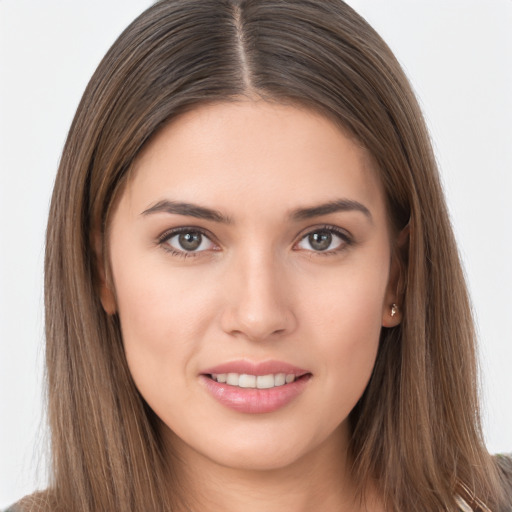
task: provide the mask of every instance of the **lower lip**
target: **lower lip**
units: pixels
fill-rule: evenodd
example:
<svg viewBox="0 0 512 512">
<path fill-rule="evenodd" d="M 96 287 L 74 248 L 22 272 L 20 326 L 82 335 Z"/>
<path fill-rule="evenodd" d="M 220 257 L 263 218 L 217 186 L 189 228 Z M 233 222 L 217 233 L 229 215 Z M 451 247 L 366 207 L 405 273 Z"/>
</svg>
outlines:
<svg viewBox="0 0 512 512">
<path fill-rule="evenodd" d="M 276 411 L 285 406 L 303 392 L 311 375 L 305 375 L 299 378 L 292 383 L 287 384 L 268 389 L 242 388 L 239 387 L 217 382 L 205 375 L 201 375 L 201 379 L 209 392 L 218 402 L 227 407 L 238 412 L 253 414 L 269 413 Z"/>
</svg>

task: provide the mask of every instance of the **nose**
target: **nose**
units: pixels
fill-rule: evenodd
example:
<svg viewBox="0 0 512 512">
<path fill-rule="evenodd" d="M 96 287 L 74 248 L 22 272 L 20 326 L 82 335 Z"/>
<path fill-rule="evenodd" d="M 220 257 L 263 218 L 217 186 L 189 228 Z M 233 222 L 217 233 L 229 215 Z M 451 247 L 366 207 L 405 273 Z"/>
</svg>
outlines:
<svg viewBox="0 0 512 512">
<path fill-rule="evenodd" d="M 222 329 L 231 335 L 242 337 L 254 341 L 261 341 L 292 333 L 298 323 L 292 307 L 293 299 L 293 292 L 286 280 L 286 274 L 271 255 L 254 256 L 242 262 L 232 262 L 229 269 L 228 285 L 225 289 L 227 295 L 226 306 L 222 313 Z"/>
</svg>

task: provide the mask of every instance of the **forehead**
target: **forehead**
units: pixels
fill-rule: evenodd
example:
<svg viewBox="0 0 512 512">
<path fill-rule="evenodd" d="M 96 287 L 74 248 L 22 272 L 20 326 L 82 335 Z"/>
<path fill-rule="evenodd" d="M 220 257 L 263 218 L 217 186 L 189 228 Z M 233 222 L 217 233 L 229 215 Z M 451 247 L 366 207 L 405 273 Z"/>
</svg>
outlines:
<svg viewBox="0 0 512 512">
<path fill-rule="evenodd" d="M 368 152 L 326 117 L 308 109 L 259 101 L 242 101 L 201 106 L 175 119 L 156 134 L 136 160 L 126 192 L 132 200 L 143 203 L 171 197 L 231 209 L 241 205 L 244 210 L 281 207 L 291 209 L 311 203 L 324 202 L 343 197 L 368 203 L 378 209 L 384 208 L 383 192 L 376 168 Z M 244 200 L 242 205 L 235 204 L 240 197 Z"/>
</svg>

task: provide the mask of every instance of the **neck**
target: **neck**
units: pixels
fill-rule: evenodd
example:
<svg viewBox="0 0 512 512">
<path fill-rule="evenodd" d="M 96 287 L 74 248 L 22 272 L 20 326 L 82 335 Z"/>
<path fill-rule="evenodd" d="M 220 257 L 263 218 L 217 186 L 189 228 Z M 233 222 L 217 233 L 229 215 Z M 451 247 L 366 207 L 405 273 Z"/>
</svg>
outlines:
<svg viewBox="0 0 512 512">
<path fill-rule="evenodd" d="M 176 437 L 172 435 L 173 466 L 179 476 L 179 485 L 182 503 L 187 503 L 182 512 L 195 512 L 205 510 L 212 512 L 262 512 L 281 512 L 286 509 L 296 512 L 307 512 L 320 509 L 324 512 L 359 512 L 364 510 L 381 511 L 375 500 L 368 500 L 362 503 L 357 493 L 356 484 L 351 476 L 347 451 L 347 436 L 342 432 L 338 432 L 321 445 L 312 453 L 305 454 L 291 464 L 281 467 L 266 469 L 236 468 L 222 466 L 193 450 Z"/>
</svg>

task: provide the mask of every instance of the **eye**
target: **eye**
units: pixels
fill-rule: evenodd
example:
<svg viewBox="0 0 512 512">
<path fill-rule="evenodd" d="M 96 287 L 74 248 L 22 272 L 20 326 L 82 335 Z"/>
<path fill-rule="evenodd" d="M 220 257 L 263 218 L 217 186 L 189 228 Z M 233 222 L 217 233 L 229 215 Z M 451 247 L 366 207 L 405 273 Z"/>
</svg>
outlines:
<svg viewBox="0 0 512 512">
<path fill-rule="evenodd" d="M 200 231 L 192 229 L 182 229 L 184 230 L 174 231 L 164 235 L 161 240 L 162 244 L 169 246 L 171 250 L 180 253 L 195 253 L 204 251 L 214 249 L 215 245 L 205 234 Z"/>
<path fill-rule="evenodd" d="M 301 239 L 297 245 L 299 249 L 317 252 L 332 252 L 337 250 L 350 243 L 348 236 L 336 229 L 332 228 L 321 228 L 310 232 Z"/>
</svg>

